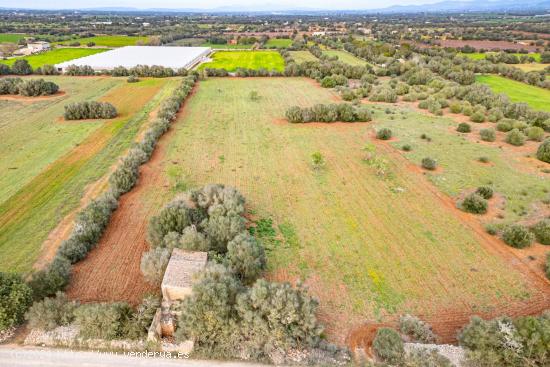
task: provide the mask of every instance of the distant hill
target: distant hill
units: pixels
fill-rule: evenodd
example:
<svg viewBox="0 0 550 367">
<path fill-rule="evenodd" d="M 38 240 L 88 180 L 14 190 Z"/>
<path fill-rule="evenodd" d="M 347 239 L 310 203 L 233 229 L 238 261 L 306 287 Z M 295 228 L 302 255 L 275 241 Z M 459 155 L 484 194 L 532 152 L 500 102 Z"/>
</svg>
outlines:
<svg viewBox="0 0 550 367">
<path fill-rule="evenodd" d="M 97 12 L 112 12 L 131 13 L 135 12 L 148 13 L 269 13 L 292 14 L 325 13 L 343 12 L 352 13 L 382 14 L 403 13 L 443 13 L 480 12 L 525 12 L 545 14 L 550 14 L 550 0 L 540 0 L 528 1 L 524 0 L 466 1 L 449 0 L 430 4 L 418 5 L 392 6 L 384 8 L 374 9 L 342 9 L 338 10 L 332 9 L 309 8 L 303 7 L 290 7 L 273 3 L 268 3 L 254 6 L 251 10 L 251 6 L 231 5 L 209 9 L 203 8 L 146 8 L 146 9 L 131 7 L 102 7 L 65 9 L 68 10 L 73 10 Z M 10 8 L 4 8 L 0 7 L 0 10 L 13 10 Z"/>
</svg>

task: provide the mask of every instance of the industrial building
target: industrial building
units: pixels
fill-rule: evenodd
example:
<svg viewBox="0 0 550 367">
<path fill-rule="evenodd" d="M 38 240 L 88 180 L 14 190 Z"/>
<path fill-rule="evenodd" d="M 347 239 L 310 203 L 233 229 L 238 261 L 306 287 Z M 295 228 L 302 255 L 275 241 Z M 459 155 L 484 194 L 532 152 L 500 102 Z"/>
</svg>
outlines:
<svg viewBox="0 0 550 367">
<path fill-rule="evenodd" d="M 111 70 L 119 66 L 130 68 L 140 65 L 155 66 L 161 66 L 176 70 L 181 68 L 190 69 L 208 58 L 212 50 L 207 47 L 183 47 L 149 46 L 127 46 L 61 63 L 56 65 L 57 71 L 64 72 L 68 66 L 72 65 L 83 66 L 89 66 L 98 71 Z"/>
</svg>

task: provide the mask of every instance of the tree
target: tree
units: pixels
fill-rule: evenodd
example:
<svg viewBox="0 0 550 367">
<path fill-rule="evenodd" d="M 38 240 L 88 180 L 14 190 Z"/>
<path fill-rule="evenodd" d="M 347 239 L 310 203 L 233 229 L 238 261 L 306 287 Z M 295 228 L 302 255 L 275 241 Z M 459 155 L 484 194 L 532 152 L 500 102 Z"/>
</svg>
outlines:
<svg viewBox="0 0 550 367">
<path fill-rule="evenodd" d="M 536 155 L 538 160 L 548 163 L 550 163 L 550 138 L 548 139 L 547 139 L 539 145 Z"/>
<path fill-rule="evenodd" d="M 29 323 L 30 328 L 36 328 L 48 331 L 60 326 L 69 325 L 74 319 L 74 312 L 77 306 L 77 303 L 69 300 L 63 292 L 57 292 L 55 297 L 47 298 L 41 301 L 34 303 L 28 311 L 25 316 L 26 319 Z"/>
<path fill-rule="evenodd" d="M 167 266 L 170 259 L 171 252 L 166 248 L 158 247 L 144 253 L 141 258 L 140 269 L 147 281 L 153 284 L 160 284 L 162 280 Z"/>
<path fill-rule="evenodd" d="M 0 272 L 0 331 L 4 330 L 10 327 L 15 326 L 22 322 L 26 311 L 32 302 L 32 291 L 30 287 L 24 283 L 23 279 L 17 274 L 6 273 Z"/>
<path fill-rule="evenodd" d="M 20 75 L 28 75 L 32 74 L 33 70 L 27 60 L 23 59 L 19 59 L 15 61 L 11 68 L 13 74 Z"/>
<path fill-rule="evenodd" d="M 254 282 L 265 268 L 266 264 L 266 259 L 263 246 L 252 236 L 247 232 L 242 232 L 227 244 L 227 255 L 226 257 L 228 266 L 244 284 L 250 284 Z"/>
<path fill-rule="evenodd" d="M 502 234 L 502 238 L 504 242 L 513 247 L 518 248 L 524 248 L 530 246 L 534 240 L 534 236 L 527 228 L 522 225 L 516 224 L 512 224 L 505 227 Z"/>
<path fill-rule="evenodd" d="M 388 328 L 379 328 L 377 331 L 373 344 L 373 348 L 376 355 L 378 357 L 383 361 L 393 365 L 400 365 L 404 358 L 405 354 L 403 341 L 399 335 L 395 330 Z"/>
</svg>

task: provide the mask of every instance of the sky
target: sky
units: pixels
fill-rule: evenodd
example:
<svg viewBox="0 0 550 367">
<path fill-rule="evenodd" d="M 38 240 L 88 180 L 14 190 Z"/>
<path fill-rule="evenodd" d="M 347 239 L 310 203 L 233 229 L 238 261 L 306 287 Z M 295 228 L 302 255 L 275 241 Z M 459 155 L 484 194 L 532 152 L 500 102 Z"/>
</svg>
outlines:
<svg viewBox="0 0 550 367">
<path fill-rule="evenodd" d="M 125 0 L 49 0 L 0 0 L 0 7 L 28 8 L 43 9 L 71 9 L 80 8 L 113 7 L 156 8 L 197 8 L 210 9 L 228 6 L 248 7 L 252 10 L 258 6 L 267 6 L 281 8 L 298 8 L 331 9 L 369 9 L 382 8 L 394 5 L 415 5 L 438 2 L 434 0 L 321 0 L 302 0 L 298 1 L 286 0 L 213 0 Z"/>
</svg>

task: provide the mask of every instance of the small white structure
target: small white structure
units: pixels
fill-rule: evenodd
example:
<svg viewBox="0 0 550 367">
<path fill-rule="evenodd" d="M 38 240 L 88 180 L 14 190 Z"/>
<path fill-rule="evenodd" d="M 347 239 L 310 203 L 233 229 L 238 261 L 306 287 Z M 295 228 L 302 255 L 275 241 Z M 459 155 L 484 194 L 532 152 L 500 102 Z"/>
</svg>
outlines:
<svg viewBox="0 0 550 367">
<path fill-rule="evenodd" d="M 196 252 L 186 251 L 175 248 L 173 251 L 165 272 L 161 286 L 162 293 L 164 301 L 170 302 L 183 299 L 192 293 L 192 288 L 194 277 L 197 273 L 206 267 L 208 252 Z"/>
<path fill-rule="evenodd" d="M 33 41 L 35 42 L 31 42 L 27 43 L 27 48 L 31 50 L 31 53 L 35 53 L 50 50 L 51 46 L 49 42 L 41 41 Z"/>
<path fill-rule="evenodd" d="M 190 69 L 199 63 L 206 60 L 211 53 L 212 49 L 208 47 L 179 47 L 157 46 L 127 46 L 61 63 L 56 65 L 57 70 L 64 72 L 69 65 L 85 66 L 87 65 L 98 71 L 107 70 L 111 70 L 119 66 L 130 68 L 140 65 L 155 66 L 161 66 L 176 70 L 181 68 Z"/>
</svg>

